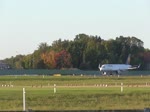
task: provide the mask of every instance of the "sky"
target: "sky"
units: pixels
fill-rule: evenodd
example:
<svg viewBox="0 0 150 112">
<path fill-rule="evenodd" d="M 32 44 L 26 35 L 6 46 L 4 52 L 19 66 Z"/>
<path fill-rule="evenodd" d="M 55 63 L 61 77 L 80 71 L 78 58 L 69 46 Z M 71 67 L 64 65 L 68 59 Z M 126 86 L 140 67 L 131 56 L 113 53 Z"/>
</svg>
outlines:
<svg viewBox="0 0 150 112">
<path fill-rule="evenodd" d="M 60 39 L 72 40 L 76 37 L 74 36 L 83 33 L 94 36 L 96 35 L 101 36 L 101 38 L 106 40 L 110 39 L 114 39 L 120 36 L 134 36 L 140 39 L 144 42 L 144 47 L 150 49 L 150 0 L 0 0 L 0 59 L 11 58 L 9 57 L 14 56 L 20 54 L 24 55 L 33 53 L 38 47 L 40 43 L 45 42 L 51 45 L 53 41 Z"/>
</svg>

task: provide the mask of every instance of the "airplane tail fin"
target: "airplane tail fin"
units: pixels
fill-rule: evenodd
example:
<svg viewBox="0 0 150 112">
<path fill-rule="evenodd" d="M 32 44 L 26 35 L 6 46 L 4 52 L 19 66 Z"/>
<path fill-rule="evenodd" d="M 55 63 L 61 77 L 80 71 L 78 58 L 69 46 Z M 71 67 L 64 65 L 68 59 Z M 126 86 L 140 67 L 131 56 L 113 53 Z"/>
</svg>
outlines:
<svg viewBox="0 0 150 112">
<path fill-rule="evenodd" d="M 126 64 L 130 64 L 131 56 L 131 54 L 129 54 L 127 60 L 126 59 Z"/>
<path fill-rule="evenodd" d="M 141 64 L 139 64 L 137 68 L 140 68 Z"/>
</svg>

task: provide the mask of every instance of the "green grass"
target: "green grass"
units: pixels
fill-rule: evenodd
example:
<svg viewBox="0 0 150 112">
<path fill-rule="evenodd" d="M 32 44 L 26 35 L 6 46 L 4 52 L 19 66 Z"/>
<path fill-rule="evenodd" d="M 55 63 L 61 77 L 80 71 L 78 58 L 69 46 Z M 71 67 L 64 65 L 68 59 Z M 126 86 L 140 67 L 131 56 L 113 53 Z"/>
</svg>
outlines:
<svg viewBox="0 0 150 112">
<path fill-rule="evenodd" d="M 143 109 L 150 106 L 150 76 L 141 77 L 137 76 L 138 77 L 120 77 L 122 78 L 114 77 L 98 77 L 94 78 L 93 76 L 86 76 L 82 77 L 78 76 L 75 77 L 71 76 L 59 77 L 45 76 L 43 79 L 43 76 L 0 76 L 0 85 L 7 85 L 11 83 L 15 87 L 0 87 L 0 110 L 22 110 L 22 88 L 25 87 L 26 91 L 26 109 L 41 110 L 99 110 L 104 109 L 102 110 L 117 109 Z M 122 81 L 124 84 L 124 90 L 121 94 L 120 89 L 120 84 Z M 53 84 L 57 84 L 57 90 L 56 94 L 53 93 Z M 108 87 L 100 86 L 103 84 L 108 84 Z M 144 84 L 147 82 L 147 86 Z M 133 86 L 127 86 L 131 84 Z M 98 84 L 99 86 L 94 86 Z"/>
<path fill-rule="evenodd" d="M 122 82 L 127 85 L 134 84 L 132 85 L 139 84 L 146 84 L 144 83 L 149 82 L 150 84 L 150 76 L 144 76 L 142 77 L 138 76 L 134 76 L 122 77 L 118 78 L 117 75 L 115 78 L 114 76 L 110 77 L 105 77 L 96 76 L 98 77 L 90 76 L 82 76 L 84 77 L 78 76 L 74 76 L 76 77 L 70 76 L 57 77 L 49 76 L 44 76 L 44 79 L 43 76 L 0 76 L 0 85 L 5 84 L 10 84 L 10 83 L 17 86 L 25 86 L 40 85 L 47 86 L 48 84 L 51 85 L 55 84 L 60 85 L 80 85 L 78 86 L 85 85 L 102 84 L 110 84 L 114 85 L 122 83 Z"/>
</svg>

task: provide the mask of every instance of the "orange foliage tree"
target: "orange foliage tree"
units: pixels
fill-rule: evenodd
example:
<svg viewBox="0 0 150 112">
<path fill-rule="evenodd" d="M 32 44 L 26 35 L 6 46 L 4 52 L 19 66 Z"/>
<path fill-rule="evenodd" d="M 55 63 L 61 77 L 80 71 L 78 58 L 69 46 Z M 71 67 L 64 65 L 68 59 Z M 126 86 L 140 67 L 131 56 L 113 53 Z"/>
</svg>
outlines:
<svg viewBox="0 0 150 112">
<path fill-rule="evenodd" d="M 59 69 L 64 68 L 70 68 L 72 66 L 71 61 L 71 57 L 70 53 L 66 52 L 68 51 L 63 50 L 57 53 L 53 51 L 47 52 L 42 54 L 41 57 L 43 59 L 44 63 L 47 67 L 47 68 L 51 69 L 55 69 L 55 68 Z"/>
<path fill-rule="evenodd" d="M 48 68 L 52 69 L 56 68 L 56 64 L 55 57 L 56 53 L 54 51 L 50 51 L 50 52 L 43 53 L 41 56 L 42 60 L 43 58 L 44 63 L 47 67 Z"/>
</svg>

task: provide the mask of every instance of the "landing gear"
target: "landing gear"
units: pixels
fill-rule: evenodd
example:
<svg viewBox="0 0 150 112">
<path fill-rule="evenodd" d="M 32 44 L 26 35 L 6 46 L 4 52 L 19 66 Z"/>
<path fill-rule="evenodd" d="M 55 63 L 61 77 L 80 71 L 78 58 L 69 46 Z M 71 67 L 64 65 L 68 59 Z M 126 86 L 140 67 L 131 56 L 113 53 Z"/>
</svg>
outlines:
<svg viewBox="0 0 150 112">
<path fill-rule="evenodd" d="M 102 75 L 107 75 L 107 72 L 102 72 Z"/>
<path fill-rule="evenodd" d="M 121 73 L 120 71 L 109 71 L 105 72 L 101 72 L 103 76 L 104 74 L 106 77 L 106 75 L 110 76 L 117 75 L 118 77 L 122 74 Z"/>
<path fill-rule="evenodd" d="M 117 70 L 116 73 L 117 76 L 119 74 Z"/>
<path fill-rule="evenodd" d="M 113 75 L 113 73 L 111 72 L 102 72 L 102 75 Z"/>
</svg>

